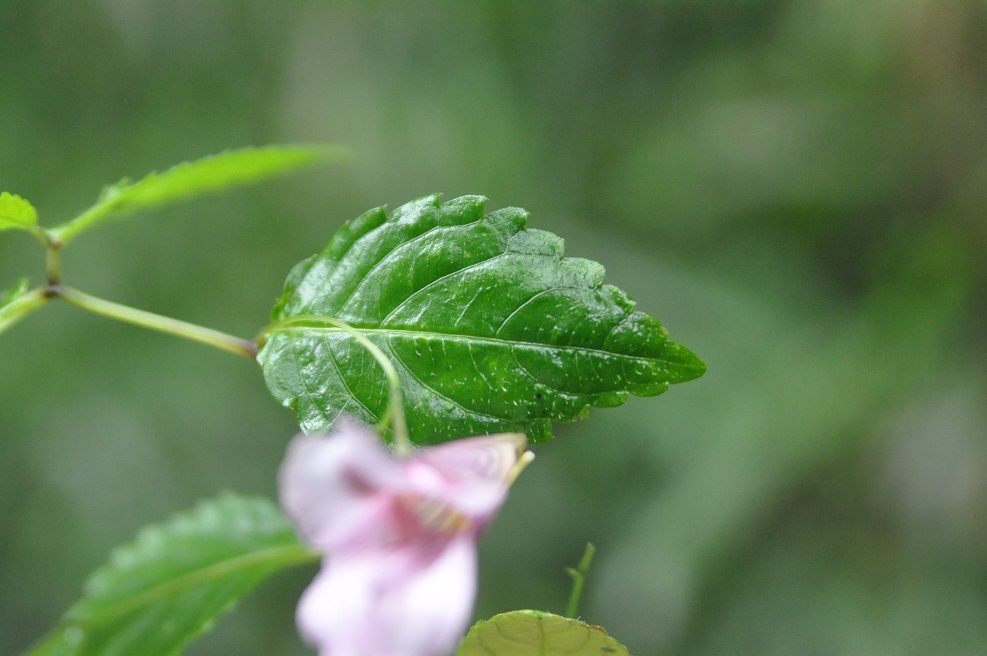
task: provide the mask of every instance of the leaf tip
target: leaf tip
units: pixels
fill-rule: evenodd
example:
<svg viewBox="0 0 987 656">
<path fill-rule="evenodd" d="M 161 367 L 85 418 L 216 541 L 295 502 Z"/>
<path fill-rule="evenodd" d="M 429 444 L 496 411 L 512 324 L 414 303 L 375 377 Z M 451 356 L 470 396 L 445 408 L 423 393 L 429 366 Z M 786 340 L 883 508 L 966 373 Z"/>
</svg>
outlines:
<svg viewBox="0 0 987 656">
<path fill-rule="evenodd" d="M 678 343 L 669 341 L 664 345 L 663 356 L 667 363 L 670 383 L 682 383 L 697 379 L 705 374 L 707 367 L 704 361 L 697 356 L 688 348 Z"/>
</svg>

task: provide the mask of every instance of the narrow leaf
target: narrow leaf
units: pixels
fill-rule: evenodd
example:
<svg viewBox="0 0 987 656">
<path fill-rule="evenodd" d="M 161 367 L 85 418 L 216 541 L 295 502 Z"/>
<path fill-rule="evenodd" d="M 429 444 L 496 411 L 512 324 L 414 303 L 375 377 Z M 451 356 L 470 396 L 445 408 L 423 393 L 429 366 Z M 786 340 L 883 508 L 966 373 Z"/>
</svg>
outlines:
<svg viewBox="0 0 987 656">
<path fill-rule="evenodd" d="M 479 622 L 473 626 L 462 642 L 455 656 L 630 656 L 626 648 L 609 636 L 603 628 L 545 612 L 528 610 L 520 610 L 497 615 L 489 620 Z"/>
<path fill-rule="evenodd" d="M 84 597 L 68 611 L 61 626 L 31 652 L 29 656 L 59 655 L 67 656 L 164 656 L 178 653 L 188 642 L 208 629 L 217 618 L 264 578 L 287 567 L 312 561 L 316 558 L 297 541 L 292 527 L 273 503 L 260 499 L 248 499 L 227 495 L 205 503 L 162 524 L 143 529 L 135 542 L 116 550 L 108 564 L 96 572 L 86 584 Z"/>
<path fill-rule="evenodd" d="M 104 188 L 96 204 L 71 221 L 56 227 L 50 232 L 64 243 L 77 233 L 110 217 L 120 217 L 141 210 L 148 210 L 237 186 L 251 184 L 285 174 L 341 156 L 344 151 L 323 146 L 269 146 L 232 150 L 175 166 L 161 173 L 152 173 L 134 183 L 126 179 Z"/>
<path fill-rule="evenodd" d="M 17 195 L 2 191 L 0 195 L 0 231 L 10 229 L 33 230 L 37 224 L 39 216 L 31 203 Z"/>
<path fill-rule="evenodd" d="M 668 340 L 666 331 L 656 319 L 634 310 L 633 300 L 616 288 L 602 283 L 603 266 L 585 259 L 563 257 L 563 240 L 548 232 L 525 229 L 527 212 L 512 207 L 484 215 L 482 197 L 463 197 L 442 204 L 433 195 L 402 206 L 388 218 L 383 209 L 372 210 L 340 229 L 323 253 L 299 264 L 291 273 L 258 358 L 273 396 L 295 410 L 303 431 L 326 431 L 339 411 L 349 413 L 372 425 L 387 411 L 388 383 L 370 354 L 349 333 L 326 323 L 326 317 L 342 320 L 371 340 L 393 363 L 400 377 L 410 434 L 416 443 L 437 443 L 465 435 L 523 431 L 534 441 L 551 438 L 551 421 L 571 421 L 585 416 L 590 406 L 611 407 L 624 403 L 629 394 L 652 396 L 666 391 L 670 384 L 695 379 L 706 367 L 689 349 Z"/>
</svg>

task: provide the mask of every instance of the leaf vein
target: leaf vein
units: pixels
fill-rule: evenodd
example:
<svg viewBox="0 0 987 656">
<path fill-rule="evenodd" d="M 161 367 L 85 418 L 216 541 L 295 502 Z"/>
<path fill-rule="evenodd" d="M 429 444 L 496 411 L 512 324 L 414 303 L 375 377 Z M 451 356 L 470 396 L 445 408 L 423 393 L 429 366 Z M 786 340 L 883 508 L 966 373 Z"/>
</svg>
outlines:
<svg viewBox="0 0 987 656">
<path fill-rule="evenodd" d="M 330 423 L 330 419 L 317 403 L 310 388 L 306 377 L 302 375 L 302 369 L 298 355 L 299 341 L 298 339 L 291 340 L 291 346 L 290 350 L 294 364 L 295 369 L 298 378 L 301 382 L 302 391 L 312 406 L 315 407 L 326 421 Z"/>
<path fill-rule="evenodd" d="M 398 243 L 390 250 L 380 256 L 380 257 L 362 277 L 355 287 L 351 291 L 343 302 L 338 306 L 342 312 L 367 281 L 373 278 L 376 271 L 397 251 L 408 245 L 412 244 L 428 235 L 441 226 L 435 225 L 424 232 L 409 240 Z M 375 232 L 392 224 L 390 216 L 387 221 L 358 238 L 351 247 L 350 250 L 359 242 L 367 238 Z"/>
<path fill-rule="evenodd" d="M 328 351 L 330 360 L 337 374 L 338 379 L 346 391 L 347 395 L 370 417 L 377 419 L 375 415 L 353 392 L 339 365 L 327 335 L 322 335 L 322 339 Z"/>
<path fill-rule="evenodd" d="M 409 368 L 399 353 L 395 352 L 390 342 L 390 336 L 386 336 L 388 344 L 388 350 L 401 366 L 404 371 L 424 389 L 444 400 L 461 410 L 470 414 L 494 420 L 498 419 L 496 416 L 480 412 L 474 409 L 467 408 L 444 393 L 436 389 L 424 381 L 413 371 Z"/>
<path fill-rule="evenodd" d="M 382 327 L 400 310 L 406 305 L 420 295 L 425 293 L 432 287 L 452 277 L 481 266 L 509 254 L 505 251 L 493 255 L 480 261 L 474 263 L 457 269 L 437 278 L 411 294 L 394 308 L 386 317 L 379 322 Z"/>
<path fill-rule="evenodd" d="M 93 627 L 108 622 L 163 599 L 175 596 L 204 582 L 220 579 L 238 572 L 273 565 L 283 561 L 288 565 L 312 562 L 318 559 L 317 555 L 299 545 L 279 545 L 229 558 L 198 567 L 181 576 L 158 583 L 145 590 L 104 608 L 94 616 L 78 619 L 73 622 L 81 627 Z"/>
<path fill-rule="evenodd" d="M 526 306 L 540 296 L 564 288 L 560 287 L 552 287 L 552 288 L 544 290 L 538 292 L 522 303 L 504 319 L 498 328 L 494 333 L 494 337 L 498 336 L 505 325 Z"/>
<path fill-rule="evenodd" d="M 468 335 L 460 335 L 430 331 L 411 330 L 396 328 L 370 328 L 353 326 L 366 335 L 373 334 L 383 334 L 388 340 L 397 336 L 408 336 L 429 339 L 437 339 L 457 341 L 461 340 L 471 343 L 489 343 L 505 348 L 553 349 L 588 353 L 600 357 L 617 357 L 644 363 L 652 363 L 661 361 L 660 357 L 653 357 L 610 351 L 598 347 L 570 345 L 557 345 L 519 340 L 515 341 L 496 337 Z M 289 326 L 275 329 L 271 333 L 286 332 L 344 332 L 337 328 L 321 326 Z"/>
<path fill-rule="evenodd" d="M 344 302 L 338 306 L 341 313 L 357 294 L 366 281 L 372 278 L 377 270 L 397 251 L 407 246 L 409 248 L 414 244 L 424 239 L 429 235 L 434 232 L 441 229 L 450 229 L 467 227 L 480 223 L 483 219 L 478 219 L 468 223 L 449 225 L 435 225 L 424 232 L 406 241 L 401 242 L 389 251 L 381 256 L 363 276 L 361 280 L 347 296 Z M 387 222 L 363 235 L 356 241 L 360 241 L 366 238 L 374 232 L 379 229 L 390 224 L 390 216 Z"/>
</svg>

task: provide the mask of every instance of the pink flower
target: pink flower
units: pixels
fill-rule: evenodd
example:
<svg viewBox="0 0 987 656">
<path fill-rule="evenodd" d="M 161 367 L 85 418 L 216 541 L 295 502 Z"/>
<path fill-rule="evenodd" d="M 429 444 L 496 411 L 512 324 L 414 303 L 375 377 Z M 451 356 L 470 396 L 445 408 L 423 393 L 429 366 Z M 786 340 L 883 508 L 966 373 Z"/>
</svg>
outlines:
<svg viewBox="0 0 987 656">
<path fill-rule="evenodd" d="M 469 623 L 476 589 L 476 541 L 505 498 L 511 481 L 531 457 L 521 433 L 469 438 L 419 450 L 406 460 L 393 456 L 370 429 L 342 420 L 332 436 L 295 436 L 279 472 L 280 501 L 308 544 L 326 555 L 321 572 L 305 592 L 296 611 L 300 634 L 324 656 L 444 656 L 452 652 Z"/>
</svg>

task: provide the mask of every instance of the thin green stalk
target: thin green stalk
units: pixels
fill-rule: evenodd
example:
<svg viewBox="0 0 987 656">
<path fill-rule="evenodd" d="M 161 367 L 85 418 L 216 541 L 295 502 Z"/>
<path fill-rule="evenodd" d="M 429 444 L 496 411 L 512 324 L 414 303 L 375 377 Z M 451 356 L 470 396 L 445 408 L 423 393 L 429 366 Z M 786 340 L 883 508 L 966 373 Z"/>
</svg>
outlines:
<svg viewBox="0 0 987 656">
<path fill-rule="evenodd" d="M 55 240 L 49 238 L 46 242 L 46 276 L 49 285 L 59 285 L 61 282 L 60 261 L 60 257 L 62 242 Z"/>
<path fill-rule="evenodd" d="M 222 580 L 234 574 L 251 571 L 260 568 L 276 568 L 281 570 L 291 567 L 317 563 L 323 556 L 299 544 L 292 544 L 267 548 L 243 554 L 219 561 L 155 585 L 114 603 L 105 605 L 92 617 L 87 617 L 85 622 L 79 624 L 97 626 L 110 623 L 135 611 L 172 598 L 183 592 L 217 580 Z"/>
<path fill-rule="evenodd" d="M 79 233 L 101 220 L 106 216 L 118 210 L 116 205 L 106 202 L 99 202 L 70 221 L 48 230 L 49 237 L 54 239 L 61 244 L 67 243 Z"/>
<path fill-rule="evenodd" d="M 577 619 L 579 611 L 583 589 L 593 557 L 595 553 L 595 548 L 591 543 L 587 543 L 584 553 L 577 567 L 575 568 L 566 568 L 566 571 L 573 580 L 573 586 L 566 612 L 566 617 Z"/>
<path fill-rule="evenodd" d="M 43 306 L 51 299 L 44 288 L 38 288 L 22 293 L 4 306 L 0 307 L 0 333 L 3 333 L 31 313 Z"/>
<path fill-rule="evenodd" d="M 191 340 L 254 359 L 258 350 L 258 345 L 254 342 L 204 327 L 137 309 L 95 297 L 75 289 L 59 285 L 53 285 L 48 288 L 48 294 L 62 298 L 71 304 L 94 313 L 124 322 Z"/>
<path fill-rule="evenodd" d="M 50 245 L 50 238 L 48 233 L 45 229 L 37 225 L 35 225 L 30 228 L 29 232 L 46 248 Z"/>
<path fill-rule="evenodd" d="M 387 410 L 378 425 L 379 430 L 384 430 L 390 425 L 392 431 L 394 448 L 401 455 L 408 455 L 412 449 L 403 408 L 403 402 L 399 375 L 392 362 L 376 345 L 360 332 L 345 322 L 333 318 L 320 316 L 299 316 L 272 324 L 265 329 L 258 340 L 262 345 L 270 333 L 288 330 L 308 331 L 322 329 L 337 329 L 350 335 L 372 355 L 384 371 L 389 383 L 389 401 Z"/>
</svg>

